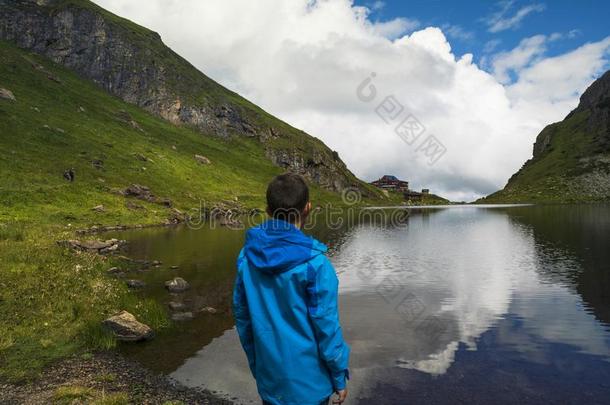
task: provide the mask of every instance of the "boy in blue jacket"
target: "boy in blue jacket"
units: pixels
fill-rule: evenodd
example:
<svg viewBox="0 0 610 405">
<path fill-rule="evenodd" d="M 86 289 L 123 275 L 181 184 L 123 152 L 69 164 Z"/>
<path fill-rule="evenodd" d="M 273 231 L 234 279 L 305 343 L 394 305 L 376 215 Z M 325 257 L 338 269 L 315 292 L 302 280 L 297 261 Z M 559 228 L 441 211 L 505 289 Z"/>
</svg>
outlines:
<svg viewBox="0 0 610 405">
<path fill-rule="evenodd" d="M 311 209 L 308 187 L 301 176 L 289 173 L 278 176 L 272 180 L 267 189 L 267 211 L 271 219 L 247 231 L 244 247 L 239 254 L 233 300 L 233 308 L 237 329 L 259 392 L 264 404 L 279 405 L 314 405 L 327 404 L 333 392 L 338 395 L 333 404 L 342 404 L 347 396 L 346 381 L 349 377 L 348 364 L 350 350 L 343 338 L 338 315 L 338 280 L 333 266 L 324 254 L 327 250 L 326 246 L 301 232 L 301 228 Z"/>
</svg>

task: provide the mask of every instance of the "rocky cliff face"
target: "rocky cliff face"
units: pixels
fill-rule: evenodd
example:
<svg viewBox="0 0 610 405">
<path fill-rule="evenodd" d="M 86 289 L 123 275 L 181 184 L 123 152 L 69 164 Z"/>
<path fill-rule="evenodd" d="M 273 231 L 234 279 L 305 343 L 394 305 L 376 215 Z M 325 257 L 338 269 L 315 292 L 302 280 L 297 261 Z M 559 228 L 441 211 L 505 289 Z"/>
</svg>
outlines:
<svg viewBox="0 0 610 405">
<path fill-rule="evenodd" d="M 537 137 L 533 147 L 533 157 L 524 164 L 521 169 L 510 178 L 505 188 L 483 199 L 486 202 L 517 202 L 548 201 L 558 202 L 604 200 L 610 200 L 610 70 L 593 83 L 581 96 L 579 104 L 563 121 L 551 124 L 544 128 Z"/>
<path fill-rule="evenodd" d="M 210 79 L 164 45 L 158 34 L 114 15 L 86 0 L 0 0 L 0 39 L 12 41 L 22 48 L 41 54 L 91 80 L 109 92 L 177 125 L 188 125 L 196 128 L 204 134 L 222 137 L 242 136 L 257 139 L 262 143 L 268 157 L 277 165 L 300 173 L 326 188 L 337 191 L 349 186 L 361 187 L 361 182 L 354 177 L 335 153 L 314 138 L 293 128 L 271 116 L 249 102 Z"/>
<path fill-rule="evenodd" d="M 581 95 L 579 104 L 576 109 L 569 113 L 564 121 L 569 119 L 580 113 L 588 114 L 586 122 L 586 130 L 593 138 L 593 153 L 599 153 L 610 152 L 610 70 L 602 76 L 591 84 L 591 86 Z M 538 135 L 533 150 L 533 160 L 540 158 L 549 150 L 554 135 L 558 133 L 558 125 L 562 123 L 556 123 L 548 126 Z"/>
</svg>

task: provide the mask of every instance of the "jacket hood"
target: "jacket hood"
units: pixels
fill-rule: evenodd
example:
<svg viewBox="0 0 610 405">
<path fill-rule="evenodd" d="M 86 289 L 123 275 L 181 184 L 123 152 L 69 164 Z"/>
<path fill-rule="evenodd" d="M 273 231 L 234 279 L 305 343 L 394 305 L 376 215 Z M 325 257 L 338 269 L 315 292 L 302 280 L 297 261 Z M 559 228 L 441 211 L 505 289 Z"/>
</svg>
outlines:
<svg viewBox="0 0 610 405">
<path fill-rule="evenodd" d="M 247 231 L 244 249 L 244 254 L 250 266 L 264 272 L 275 274 L 281 273 L 307 262 L 316 256 L 324 253 L 328 250 L 325 245 L 313 238 L 306 235 L 293 225 L 281 220 L 271 219 L 258 226 L 252 228 Z"/>
</svg>

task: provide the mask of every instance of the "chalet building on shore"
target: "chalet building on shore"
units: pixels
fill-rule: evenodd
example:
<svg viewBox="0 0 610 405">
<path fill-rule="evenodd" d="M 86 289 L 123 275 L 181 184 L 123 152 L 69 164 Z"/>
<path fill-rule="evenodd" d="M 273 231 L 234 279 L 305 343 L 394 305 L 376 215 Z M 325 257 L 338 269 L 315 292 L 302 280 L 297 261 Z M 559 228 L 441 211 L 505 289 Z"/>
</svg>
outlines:
<svg viewBox="0 0 610 405">
<path fill-rule="evenodd" d="M 372 182 L 371 184 L 377 187 L 385 190 L 398 191 L 404 192 L 409 190 L 409 182 L 400 180 L 396 176 L 390 175 L 384 175 L 379 179 Z"/>
<path fill-rule="evenodd" d="M 423 200 L 424 196 L 429 195 L 429 189 L 422 189 L 422 191 L 421 192 L 417 192 L 412 190 L 408 190 L 404 192 L 404 196 L 405 200 L 410 201 L 419 201 Z"/>
<path fill-rule="evenodd" d="M 371 182 L 371 184 L 381 189 L 386 190 L 402 192 L 404 196 L 405 200 L 413 201 L 414 200 L 422 200 L 424 196 L 429 195 L 429 189 L 422 189 L 420 193 L 409 189 L 409 185 L 408 181 L 399 180 L 396 176 L 390 175 L 384 175 L 379 179 Z"/>
</svg>

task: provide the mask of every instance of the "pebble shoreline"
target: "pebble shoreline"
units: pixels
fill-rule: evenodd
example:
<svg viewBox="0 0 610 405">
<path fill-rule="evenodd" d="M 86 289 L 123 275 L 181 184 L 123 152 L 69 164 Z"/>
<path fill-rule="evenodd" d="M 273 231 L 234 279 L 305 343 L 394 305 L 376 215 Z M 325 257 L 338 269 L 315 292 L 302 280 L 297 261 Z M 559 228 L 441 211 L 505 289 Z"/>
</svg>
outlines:
<svg viewBox="0 0 610 405">
<path fill-rule="evenodd" d="M 13 384 L 0 381 L 0 404 L 22 404 L 26 405 L 51 404 L 57 388 L 64 386 L 82 386 L 102 391 L 108 394 L 123 392 L 128 394 L 130 403 L 145 404 L 162 404 L 169 401 L 180 401 L 176 403 L 211 405 L 234 405 L 232 401 L 220 398 L 205 390 L 185 387 L 168 377 L 154 373 L 135 362 L 127 359 L 117 353 L 111 352 L 101 352 L 88 356 L 71 357 L 60 361 L 46 368 L 38 379 L 32 382 L 21 384 Z M 113 376 L 113 378 L 101 378 L 101 376 Z"/>
</svg>

